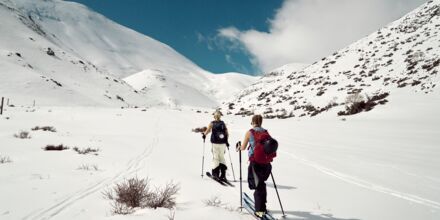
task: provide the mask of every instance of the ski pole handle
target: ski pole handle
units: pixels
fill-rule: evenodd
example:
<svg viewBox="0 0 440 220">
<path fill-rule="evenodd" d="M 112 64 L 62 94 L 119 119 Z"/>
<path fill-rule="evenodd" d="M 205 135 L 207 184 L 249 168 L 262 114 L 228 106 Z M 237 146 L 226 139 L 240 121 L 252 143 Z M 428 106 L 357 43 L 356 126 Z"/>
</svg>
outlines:
<svg viewBox="0 0 440 220">
<path fill-rule="evenodd" d="M 241 145 L 241 141 L 238 141 L 236 144 L 236 150 L 237 152 L 240 151 Z"/>
</svg>

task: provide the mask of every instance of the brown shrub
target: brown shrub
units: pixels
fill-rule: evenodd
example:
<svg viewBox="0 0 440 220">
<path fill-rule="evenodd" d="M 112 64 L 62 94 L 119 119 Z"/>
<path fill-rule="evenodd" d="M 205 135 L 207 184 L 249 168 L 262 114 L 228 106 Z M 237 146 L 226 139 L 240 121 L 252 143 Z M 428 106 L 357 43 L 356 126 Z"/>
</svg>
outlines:
<svg viewBox="0 0 440 220">
<path fill-rule="evenodd" d="M 86 155 L 84 154 L 95 153 L 93 154 L 98 155 L 97 152 L 99 152 L 99 148 L 92 148 L 88 147 L 88 148 L 79 149 L 78 147 L 74 147 L 73 150 L 77 152 L 78 154 L 82 154 Z"/>
<path fill-rule="evenodd" d="M 46 151 L 60 151 L 69 149 L 69 147 L 65 146 L 62 144 L 58 145 L 46 145 L 43 149 Z"/>
<path fill-rule="evenodd" d="M 9 163 L 13 162 L 12 161 L 8 156 L 1 156 L 0 154 L 0 164 Z"/>
<path fill-rule="evenodd" d="M 354 94 L 350 96 L 346 99 L 352 102 L 347 102 L 346 109 L 347 110 L 338 112 L 339 117 L 340 116 L 345 115 L 353 115 L 359 113 L 363 111 L 369 111 L 373 109 L 376 105 L 380 104 L 384 104 L 388 101 L 385 98 L 390 94 L 385 92 L 381 94 L 377 94 L 372 97 L 367 97 L 367 100 L 365 101 L 361 99 L 355 94 Z"/>
<path fill-rule="evenodd" d="M 56 129 L 52 126 L 43 126 L 41 127 L 37 126 L 31 129 L 33 131 L 41 130 L 45 131 L 56 132 Z"/>
<path fill-rule="evenodd" d="M 150 182 L 148 178 L 142 179 L 136 178 L 131 178 L 115 185 L 112 189 L 103 192 L 104 197 L 108 199 L 112 200 L 112 209 L 113 213 L 118 214 L 128 214 L 132 213 L 134 208 L 157 208 L 162 207 L 170 209 L 174 208 L 176 204 L 175 200 L 175 196 L 178 192 L 180 188 L 178 184 L 175 184 L 171 181 L 162 188 L 156 188 L 155 190 L 151 190 L 150 186 Z"/>
<path fill-rule="evenodd" d="M 167 208 L 170 209 L 176 206 L 175 196 L 178 192 L 180 188 L 178 184 L 174 184 L 173 182 L 169 182 L 162 188 L 156 188 L 155 192 L 151 193 L 151 197 L 147 202 L 147 207 L 153 208 L 155 209 L 161 207 Z"/>
<path fill-rule="evenodd" d="M 31 137 L 29 132 L 27 131 L 21 131 L 17 134 L 14 134 L 14 137 L 22 139 L 30 139 Z"/>
</svg>

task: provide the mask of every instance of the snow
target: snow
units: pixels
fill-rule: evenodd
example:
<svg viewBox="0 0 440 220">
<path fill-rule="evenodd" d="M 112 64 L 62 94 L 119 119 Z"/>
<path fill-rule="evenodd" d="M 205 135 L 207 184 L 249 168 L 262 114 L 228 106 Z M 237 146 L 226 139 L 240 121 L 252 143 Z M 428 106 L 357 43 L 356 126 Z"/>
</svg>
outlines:
<svg viewBox="0 0 440 220">
<path fill-rule="evenodd" d="M 311 64 L 297 63 L 291 63 L 275 69 L 269 72 L 269 75 L 280 75 L 295 72 L 303 70 L 305 68 Z"/>
<path fill-rule="evenodd" d="M 42 1 L 20 0 L 0 0 L 0 17 L 2 21 L 0 40 L 0 79 L 2 83 L 0 94 L 14 99 L 16 104 L 27 105 L 35 100 L 40 105 L 57 106 L 111 106 L 115 107 L 138 106 L 192 106 L 215 107 L 238 91 L 254 82 L 257 78 L 241 74 L 222 74 L 218 76 L 202 69 L 167 45 L 120 25 L 77 3 L 55 0 Z M 147 89 L 138 91 L 134 89 L 158 85 L 156 78 L 159 72 L 165 82 L 151 90 Z M 139 80 L 139 75 L 152 74 Z M 136 79 L 124 82 L 123 78 Z M 46 53 L 51 48 L 53 55 Z"/>
<path fill-rule="evenodd" d="M 440 220 L 440 132 L 438 128 L 440 104 L 437 74 L 424 70 L 423 65 L 438 60 L 438 16 L 428 17 L 440 4 L 439 0 L 430 2 L 378 32 L 314 64 L 289 64 L 271 71 L 260 79 L 236 73 L 212 74 L 198 67 L 166 45 L 121 26 L 79 4 L 61 1 L 0 0 L 0 83 L 0 95 L 10 98 L 10 104 L 0 117 L 0 158 L 8 157 L 12 162 L 0 163 L 0 219 L 168 219 L 173 212 L 176 219 L 252 219 L 251 215 L 239 211 L 239 183 L 234 181 L 235 187 L 224 187 L 201 175 L 203 144 L 200 134 L 191 133 L 191 129 L 209 125 L 213 108 L 239 91 L 233 112 L 243 107 L 258 112 L 285 108 L 291 100 L 299 100 L 300 104 L 323 105 L 335 97 L 338 103 L 347 97 L 345 91 L 313 84 L 337 81 L 340 88 L 356 83 L 344 71 L 353 71 L 361 56 L 372 61 L 365 68 L 370 70 L 389 61 L 372 58 L 371 52 L 377 50 L 382 59 L 394 46 L 392 39 L 411 39 L 392 56 L 394 64 L 379 68 L 376 75 L 397 80 L 407 76 L 414 80 L 427 76 L 420 85 L 407 88 L 396 88 L 398 82 L 388 85 L 371 79 L 369 87 L 362 87 L 366 92 L 390 91 L 389 102 L 367 113 L 346 117 L 335 117 L 339 109 L 334 108 L 314 117 L 294 117 L 287 119 L 264 119 L 263 125 L 280 144 L 278 156 L 273 163 L 273 172 L 288 219 L 329 220 L 414 220 Z M 101 194 L 116 184 L 130 177 L 150 178 L 153 186 L 162 186 L 171 180 L 180 185 L 176 209 L 137 209 L 135 213 L 125 216 L 112 214 L 110 202 Z M 230 114 L 223 117 L 229 129 L 231 145 L 242 139 L 249 127 L 250 117 Z M 268 180 L 268 207 L 278 219 L 282 215 L 272 181 Z M 239 173 L 238 153 L 231 149 L 226 154 L 227 165 L 233 164 L 237 181 Z M 419 62 L 415 67 L 417 73 L 407 74 L 406 51 L 413 47 L 412 57 Z M 71 148 L 58 152 L 43 151 L 47 144 L 63 144 Z M 100 149 L 96 154 L 80 155 L 72 147 Z M 206 206 L 205 201 L 217 196 L 224 203 L 219 207 Z M 210 169 L 210 143 L 205 144 L 205 171 Z M 34 126 L 54 126 L 58 132 L 31 131 Z M 20 139 L 13 136 L 22 131 L 29 131 L 31 139 Z M 243 152 L 243 179 L 246 180 L 247 153 Z M 273 100 L 256 101 L 263 92 Z M 80 170 L 81 166 L 97 166 L 97 170 Z M 315 96 L 318 87 L 326 91 L 322 97 Z M 252 194 L 244 180 L 242 189 Z M 47 53 L 48 47 L 56 53 L 53 57 Z M 297 88 L 311 80 L 310 86 Z M 234 180 L 229 168 L 228 179 Z M 422 57 L 416 50 L 426 51 Z M 303 92 L 291 95 L 298 89 Z M 337 59 L 338 63 L 326 64 Z"/>
<path fill-rule="evenodd" d="M 428 2 L 394 22 L 362 39 L 323 58 L 304 68 L 298 68 L 298 64 L 290 64 L 279 68 L 267 73 L 264 77 L 242 91 L 233 98 L 225 102 L 224 108 L 234 114 L 242 114 L 246 115 L 250 112 L 264 112 L 266 117 L 309 117 L 317 114 L 327 114 L 330 104 L 337 104 L 329 108 L 337 110 L 331 112 L 335 117 L 339 111 L 345 110 L 346 98 L 352 94 L 359 93 L 365 97 L 371 97 L 377 94 L 389 93 L 390 97 L 407 90 L 417 93 L 430 93 L 438 88 L 440 65 L 440 43 L 439 38 L 440 16 L 440 1 L 436 0 Z"/>
<path fill-rule="evenodd" d="M 206 178 L 200 178 L 203 143 L 200 135 L 191 132 L 192 128 L 206 126 L 212 118 L 211 113 L 196 113 L 195 109 L 168 110 L 163 108 L 129 109 L 79 107 L 17 107 L 7 109 L 1 118 L 0 129 L 1 155 L 11 157 L 12 163 L 0 164 L 0 215 L 5 219 L 134 219 L 143 218 L 166 219 L 171 211 L 164 209 L 154 210 L 142 209 L 131 215 L 125 216 L 112 215 L 109 201 L 102 197 L 102 191 L 128 177 L 151 177 L 153 185 L 160 186 L 171 180 L 180 184 L 181 189 L 177 197 L 176 219 L 252 219 L 249 215 L 239 212 L 239 192 L 238 181 L 235 188 L 225 188 Z M 395 96 L 390 104 L 371 114 L 360 115 L 342 120 L 337 118 L 321 117 L 306 120 L 290 119 L 266 119 L 263 124 L 280 143 L 279 154 L 273 164 L 273 172 L 288 219 L 425 219 L 432 220 L 440 218 L 440 175 L 439 148 L 440 132 L 437 128 L 440 118 L 432 115 L 440 108 L 426 108 L 428 100 L 439 94 L 406 96 Z M 230 115 L 224 117 L 231 134 L 230 143 L 241 140 L 249 126 L 250 118 Z M 69 146 L 100 148 L 98 155 L 80 155 L 73 151 L 48 152 L 41 149 L 48 144 L 62 144 Z M 273 185 L 269 179 L 268 184 L 268 206 L 277 218 L 282 217 Z M 12 136 L 20 131 L 43 125 L 54 126 L 58 132 L 31 131 L 31 139 L 18 139 Z M 205 206 L 204 201 L 218 195 L 225 206 L 218 208 Z M 239 171 L 237 154 L 234 150 L 230 152 L 237 180 Z M 206 143 L 205 170 L 210 168 L 210 145 Z M 76 169 L 86 164 L 98 166 L 99 171 L 85 171 Z M 243 160 L 243 172 L 246 167 L 246 159 Z M 250 194 L 245 181 L 243 187 Z M 233 179 L 229 169 L 228 178 Z M 228 167 L 230 162 L 226 154 Z"/>
<path fill-rule="evenodd" d="M 250 84 L 256 80 L 256 77 L 245 75 L 238 73 L 233 73 L 213 74 L 206 76 L 203 83 L 209 86 L 204 93 L 200 94 L 199 90 L 194 87 L 196 80 L 183 78 L 179 80 L 169 76 L 161 71 L 156 69 L 147 69 L 125 78 L 123 80 L 137 90 L 143 91 L 149 95 L 149 99 L 158 99 L 157 103 L 166 103 L 166 100 L 170 100 L 169 105 L 173 106 L 184 105 L 207 107 L 217 106 L 220 101 L 228 99 Z M 185 100 L 185 103 L 180 103 L 179 100 Z"/>
</svg>

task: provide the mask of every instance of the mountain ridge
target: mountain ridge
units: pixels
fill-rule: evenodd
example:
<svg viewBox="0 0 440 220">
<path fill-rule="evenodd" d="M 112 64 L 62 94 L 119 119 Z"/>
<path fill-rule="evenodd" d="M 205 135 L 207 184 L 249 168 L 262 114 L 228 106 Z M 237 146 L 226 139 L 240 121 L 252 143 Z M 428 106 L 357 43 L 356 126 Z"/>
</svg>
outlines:
<svg viewBox="0 0 440 220">
<path fill-rule="evenodd" d="M 114 22 L 78 3 L 53 0 L 40 1 L 22 0 L 11 1 L 1 0 L 2 35 L 0 45 L 1 55 L 0 60 L 2 73 L 0 79 L 7 85 L 0 87 L 0 93 L 18 102 L 31 103 L 35 99 L 39 105 L 95 105 L 118 106 L 168 106 L 172 107 L 189 105 L 203 107 L 215 107 L 219 105 L 220 99 L 225 96 L 217 85 L 225 76 L 211 73 L 202 69 L 167 45 Z M 131 85 L 122 79 L 149 69 L 160 70 L 169 83 L 153 92 L 133 89 Z M 245 86 L 231 83 L 225 85 L 229 95 Z M 241 75 L 243 81 L 253 82 L 255 78 Z M 155 93 L 165 94 L 160 97 L 154 97 Z M 171 96 L 176 93 L 180 94 L 178 98 Z"/>
<path fill-rule="evenodd" d="M 353 112 L 369 111 L 377 105 L 386 104 L 388 98 L 395 93 L 399 93 L 399 89 L 410 88 L 416 92 L 432 93 L 437 85 L 440 59 L 440 41 L 439 37 L 440 17 L 440 1 L 436 0 L 426 3 L 385 27 L 326 57 L 301 70 L 284 70 L 283 74 L 278 71 L 267 73 L 263 78 L 244 90 L 234 98 L 224 103 L 223 108 L 228 110 L 228 114 L 249 115 L 258 112 L 269 118 L 280 118 L 314 116 L 326 112 L 331 109 L 342 115 L 350 115 L 353 105 L 349 99 L 357 95 L 359 104 L 362 100 L 365 108 Z"/>
</svg>

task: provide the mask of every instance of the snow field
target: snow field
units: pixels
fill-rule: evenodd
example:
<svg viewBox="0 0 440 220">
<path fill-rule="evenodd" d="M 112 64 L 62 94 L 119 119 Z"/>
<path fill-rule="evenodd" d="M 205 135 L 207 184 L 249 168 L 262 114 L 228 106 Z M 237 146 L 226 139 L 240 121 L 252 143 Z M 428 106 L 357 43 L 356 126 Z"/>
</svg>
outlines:
<svg viewBox="0 0 440 220">
<path fill-rule="evenodd" d="M 192 128 L 206 126 L 212 119 L 211 113 L 197 113 L 193 110 L 133 109 L 71 107 L 43 107 L 27 113 L 25 108 L 8 108 L 1 120 L 0 127 L 1 153 L 10 157 L 14 162 L 0 165 L 0 204 L 0 215 L 6 219 L 135 219 L 142 218 L 167 219 L 171 211 L 164 209 L 154 210 L 144 209 L 127 216 L 112 215 L 109 201 L 102 198 L 102 192 L 114 184 L 130 177 L 151 178 L 153 186 L 161 186 L 170 181 L 181 184 L 174 219 L 250 219 L 251 217 L 233 210 L 239 207 L 239 186 L 226 188 L 205 177 L 200 178 L 203 143 L 200 135 L 191 132 Z M 436 145 L 439 141 L 440 131 L 433 129 L 439 121 L 438 117 L 429 117 L 429 111 L 437 110 L 421 107 L 427 111 L 420 120 L 417 116 L 401 118 L 415 109 L 403 108 L 400 115 L 389 116 L 386 110 L 367 116 L 351 117 L 346 120 L 321 117 L 308 120 L 266 120 L 262 123 L 280 143 L 279 155 L 273 164 L 273 172 L 288 219 L 437 219 L 439 215 L 440 190 L 437 186 L 440 181 L 438 156 L 440 152 Z M 242 138 L 250 123 L 250 118 L 228 115 L 224 119 L 231 132 L 230 142 L 232 146 Z M 98 155 L 79 155 L 71 149 L 59 152 L 48 152 L 41 149 L 46 144 L 62 144 L 69 146 L 100 148 Z M 17 139 L 12 135 L 22 130 L 44 125 L 54 126 L 58 132 L 31 131 L 31 139 Z M 278 218 L 282 215 L 273 185 L 269 179 L 268 184 L 268 206 Z M 224 204 L 221 208 L 206 206 L 204 201 L 217 195 Z M 239 174 L 238 153 L 230 150 L 236 178 Z M 210 169 L 210 144 L 206 142 L 205 157 L 205 171 Z M 98 166 L 98 171 L 77 170 L 83 164 Z M 246 153 L 243 151 L 243 179 L 246 180 Z M 242 188 L 251 194 L 245 181 Z M 226 152 L 227 165 L 230 166 L 229 157 Z M 233 179 L 231 172 L 227 178 Z"/>
</svg>

